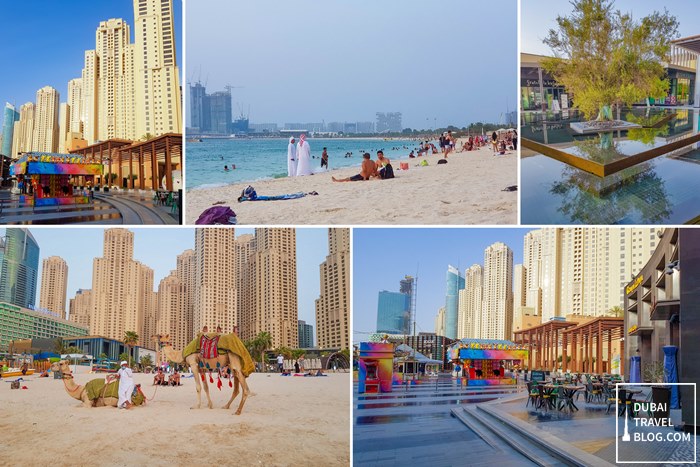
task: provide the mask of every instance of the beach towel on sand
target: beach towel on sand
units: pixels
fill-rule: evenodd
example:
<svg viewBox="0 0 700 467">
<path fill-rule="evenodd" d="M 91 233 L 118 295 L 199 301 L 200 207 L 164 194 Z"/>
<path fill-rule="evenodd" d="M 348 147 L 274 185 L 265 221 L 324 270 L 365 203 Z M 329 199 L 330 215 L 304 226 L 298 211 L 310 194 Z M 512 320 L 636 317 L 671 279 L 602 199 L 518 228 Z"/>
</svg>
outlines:
<svg viewBox="0 0 700 467">
<path fill-rule="evenodd" d="M 220 336 L 218 343 L 218 349 L 219 353 L 231 352 L 241 357 L 243 364 L 242 370 L 245 377 L 255 371 L 255 366 L 249 353 L 245 346 L 239 337 L 234 334 L 224 334 Z M 199 349 L 201 333 L 185 347 L 183 351 L 183 358 L 199 352 Z M 208 338 L 214 337 L 217 333 L 207 333 Z"/>
<path fill-rule="evenodd" d="M 268 196 L 257 195 L 254 197 L 250 197 L 242 196 L 238 198 L 238 202 L 249 201 L 265 201 L 286 200 L 302 198 L 308 194 L 301 192 L 297 193 L 287 194 L 282 195 Z"/>
</svg>

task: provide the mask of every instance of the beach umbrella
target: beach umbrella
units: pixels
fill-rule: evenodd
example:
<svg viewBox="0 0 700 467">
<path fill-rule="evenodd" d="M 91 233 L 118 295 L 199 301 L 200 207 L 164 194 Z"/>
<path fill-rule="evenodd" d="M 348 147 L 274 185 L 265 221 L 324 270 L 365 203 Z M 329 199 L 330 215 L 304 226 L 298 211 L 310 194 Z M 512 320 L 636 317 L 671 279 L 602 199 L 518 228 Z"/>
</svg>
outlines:
<svg viewBox="0 0 700 467">
<path fill-rule="evenodd" d="M 641 356 L 631 356 L 630 359 L 630 374 L 629 383 L 642 383 L 641 376 Z"/>
<path fill-rule="evenodd" d="M 678 349 L 676 346 L 663 346 L 664 356 L 664 378 L 666 383 L 678 383 L 678 374 L 677 370 L 676 357 Z M 672 385 L 671 390 L 670 409 L 679 409 L 680 407 L 678 385 Z"/>
</svg>

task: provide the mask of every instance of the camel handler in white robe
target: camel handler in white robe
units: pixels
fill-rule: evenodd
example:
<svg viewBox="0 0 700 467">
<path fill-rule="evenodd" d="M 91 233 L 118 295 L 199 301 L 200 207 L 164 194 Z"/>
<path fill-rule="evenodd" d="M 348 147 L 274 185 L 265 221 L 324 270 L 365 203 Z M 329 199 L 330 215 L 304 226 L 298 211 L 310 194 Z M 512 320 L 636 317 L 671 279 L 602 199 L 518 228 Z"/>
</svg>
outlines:
<svg viewBox="0 0 700 467">
<path fill-rule="evenodd" d="M 297 172 L 297 154 L 295 142 L 295 138 L 292 136 L 289 140 L 287 157 L 288 167 L 288 177 L 292 177 L 296 176 Z"/>
<path fill-rule="evenodd" d="M 297 176 L 312 175 L 311 160 L 311 150 L 308 142 L 306 142 L 306 135 L 301 133 L 296 153 L 297 159 Z"/>
<path fill-rule="evenodd" d="M 118 396 L 119 396 L 117 408 L 124 408 L 129 409 L 133 406 L 131 402 L 131 398 L 135 385 L 132 371 L 128 366 L 127 361 L 121 361 L 121 367 L 118 371 L 117 376 L 119 380 Z"/>
</svg>

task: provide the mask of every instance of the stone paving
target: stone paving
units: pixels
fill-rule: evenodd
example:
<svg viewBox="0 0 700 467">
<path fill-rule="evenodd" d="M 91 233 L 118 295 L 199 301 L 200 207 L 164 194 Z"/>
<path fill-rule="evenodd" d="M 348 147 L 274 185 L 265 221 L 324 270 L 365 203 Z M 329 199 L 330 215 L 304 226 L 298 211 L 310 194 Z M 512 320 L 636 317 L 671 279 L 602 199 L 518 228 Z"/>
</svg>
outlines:
<svg viewBox="0 0 700 467">
<path fill-rule="evenodd" d="M 428 465 L 432 467 L 469 465 L 478 466 L 528 466 L 534 464 L 517 452 L 506 447 L 495 450 L 450 414 L 451 409 L 461 404 L 471 404 L 508 396 L 514 393 L 515 387 L 493 388 L 460 388 L 449 382 L 439 383 L 437 390 L 434 385 L 412 387 L 407 391 L 403 388 L 395 388 L 394 393 L 377 396 L 358 395 L 356 385 L 354 391 L 353 424 L 353 464 L 365 466 L 410 465 Z"/>
</svg>

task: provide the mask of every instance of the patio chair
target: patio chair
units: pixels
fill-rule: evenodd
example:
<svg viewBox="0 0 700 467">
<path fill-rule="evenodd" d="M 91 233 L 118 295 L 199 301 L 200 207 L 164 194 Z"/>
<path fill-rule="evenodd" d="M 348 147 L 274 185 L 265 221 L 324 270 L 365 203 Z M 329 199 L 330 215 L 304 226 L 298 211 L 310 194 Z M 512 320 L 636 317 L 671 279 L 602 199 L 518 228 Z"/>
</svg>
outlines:
<svg viewBox="0 0 700 467">
<path fill-rule="evenodd" d="M 533 407 L 537 407 L 540 394 L 538 389 L 536 385 L 532 381 L 528 381 L 527 383 L 528 395 L 528 399 L 526 404 L 526 408 L 531 402 Z"/>
</svg>

